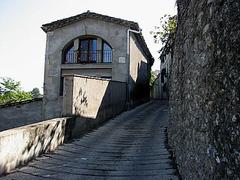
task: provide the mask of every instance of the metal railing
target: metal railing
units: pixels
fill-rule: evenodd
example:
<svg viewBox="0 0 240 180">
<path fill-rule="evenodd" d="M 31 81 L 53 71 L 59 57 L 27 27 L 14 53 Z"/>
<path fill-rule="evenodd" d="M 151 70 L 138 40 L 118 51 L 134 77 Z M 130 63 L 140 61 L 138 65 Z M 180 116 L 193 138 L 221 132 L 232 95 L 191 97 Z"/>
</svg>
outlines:
<svg viewBox="0 0 240 180">
<path fill-rule="evenodd" d="M 63 64 L 70 64 L 87 63 L 111 63 L 112 61 L 112 50 L 94 50 L 92 51 L 68 51 L 65 55 Z"/>
</svg>

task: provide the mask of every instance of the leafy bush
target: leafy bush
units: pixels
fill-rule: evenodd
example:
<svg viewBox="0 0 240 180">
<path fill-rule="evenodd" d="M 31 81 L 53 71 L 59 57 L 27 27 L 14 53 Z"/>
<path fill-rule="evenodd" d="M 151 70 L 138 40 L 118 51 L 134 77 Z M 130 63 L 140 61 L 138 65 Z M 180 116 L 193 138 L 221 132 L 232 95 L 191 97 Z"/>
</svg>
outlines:
<svg viewBox="0 0 240 180">
<path fill-rule="evenodd" d="M 22 90 L 20 86 L 20 82 L 14 80 L 10 78 L 1 78 L 0 85 L 0 105 L 6 104 L 13 103 L 21 101 L 29 100 L 33 99 L 31 92 L 26 92 Z"/>
</svg>

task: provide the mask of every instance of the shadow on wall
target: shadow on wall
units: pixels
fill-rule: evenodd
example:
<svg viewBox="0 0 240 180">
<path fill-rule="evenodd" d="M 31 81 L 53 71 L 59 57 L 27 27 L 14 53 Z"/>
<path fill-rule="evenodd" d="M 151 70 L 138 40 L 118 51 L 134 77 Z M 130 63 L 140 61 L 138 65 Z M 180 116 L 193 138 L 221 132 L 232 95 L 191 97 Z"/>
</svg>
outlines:
<svg viewBox="0 0 240 180">
<path fill-rule="evenodd" d="M 0 177 L 10 172 L 19 166 L 25 165 L 29 161 L 42 154 L 50 151 L 54 151 L 60 145 L 70 140 L 74 137 L 78 137 L 82 135 L 86 131 L 92 128 L 97 125 L 96 121 L 91 120 L 91 121 L 87 118 L 83 119 L 75 117 L 65 117 L 63 118 L 58 118 L 45 121 L 21 127 L 0 132 Z"/>
<path fill-rule="evenodd" d="M 76 100 L 73 105 L 75 109 L 75 112 L 78 112 L 79 115 L 84 114 L 85 110 L 84 112 L 84 108 L 81 107 L 86 107 L 87 109 L 88 105 L 88 101 L 87 98 L 88 100 L 86 93 L 86 91 L 85 91 L 80 87 L 78 94 L 76 98 Z M 80 102 L 80 106 L 78 106 L 79 104 Z"/>
<path fill-rule="evenodd" d="M 68 75 L 64 77 L 64 84 L 63 107 L 63 112 L 65 116 L 75 116 L 76 120 L 70 125 L 71 132 L 67 132 L 72 135 L 68 138 L 74 137 L 79 134 L 78 131 L 84 132 L 89 130 L 97 126 L 101 123 L 116 116 L 126 109 L 126 83 L 115 81 L 108 80 L 99 78 L 76 75 Z"/>
<path fill-rule="evenodd" d="M 14 169 L 18 166 L 26 164 L 27 162 L 43 153 L 55 150 L 58 146 L 64 142 L 69 136 L 68 132 L 70 132 L 69 128 L 72 128 L 68 125 L 76 119 L 73 118 L 58 118 L 54 119 L 21 127 L 0 132 L 0 174 L 4 174 L 9 172 Z"/>
<path fill-rule="evenodd" d="M 65 115 L 73 116 L 70 118 L 65 117 L 53 119 L 5 131 L 0 132 L 0 174 L 8 173 L 12 170 L 21 165 L 23 165 L 35 157 L 39 156 L 40 154 L 55 150 L 60 144 L 73 138 L 78 137 L 87 131 L 97 126 L 107 120 L 116 116 L 126 109 L 126 105 L 127 99 L 126 95 L 127 89 L 126 83 L 97 78 L 86 77 L 73 75 L 69 75 L 65 77 L 64 85 L 68 85 L 64 87 L 63 106 Z M 137 82 L 142 82 L 141 77 L 139 77 L 133 90 L 132 96 L 132 100 L 135 101 L 141 102 L 149 97 L 149 89 L 144 87 L 144 84 Z"/>
<path fill-rule="evenodd" d="M 130 86 L 130 98 L 129 96 L 130 102 L 130 107 L 134 107 L 141 104 L 146 102 L 150 100 L 150 88 L 149 84 L 150 78 L 150 69 L 148 68 L 148 64 L 142 61 L 140 62 L 142 63 L 138 64 L 137 73 L 137 77 L 134 81 L 134 79 L 131 75 L 129 82 Z"/>
</svg>

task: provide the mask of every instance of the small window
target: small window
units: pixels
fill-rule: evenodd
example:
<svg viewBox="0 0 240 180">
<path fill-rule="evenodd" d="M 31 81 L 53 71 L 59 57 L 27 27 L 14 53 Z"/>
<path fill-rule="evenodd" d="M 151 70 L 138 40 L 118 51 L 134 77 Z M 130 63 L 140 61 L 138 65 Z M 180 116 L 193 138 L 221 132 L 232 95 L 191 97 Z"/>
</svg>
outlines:
<svg viewBox="0 0 240 180">
<path fill-rule="evenodd" d="M 60 82 L 60 96 L 63 96 L 64 84 L 64 77 L 61 77 Z"/>
</svg>

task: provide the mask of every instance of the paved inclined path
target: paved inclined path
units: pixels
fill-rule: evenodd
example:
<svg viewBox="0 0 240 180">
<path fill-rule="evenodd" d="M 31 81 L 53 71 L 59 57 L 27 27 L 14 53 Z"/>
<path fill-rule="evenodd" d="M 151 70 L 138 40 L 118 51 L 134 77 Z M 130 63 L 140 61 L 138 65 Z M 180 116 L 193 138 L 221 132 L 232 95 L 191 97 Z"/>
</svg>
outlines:
<svg viewBox="0 0 240 180">
<path fill-rule="evenodd" d="M 14 172 L 6 176 L 0 178 L 1 179 L 31 180 L 62 179 L 67 180 L 84 179 L 88 180 L 95 179 L 128 179 L 145 180 L 152 179 L 156 180 L 169 179 L 179 179 L 176 175 L 176 171 L 173 167 L 173 163 L 170 158 L 170 154 L 165 146 L 166 135 L 165 133 L 168 117 L 168 106 L 157 102 L 151 102 L 138 107 L 133 110 L 124 113 L 109 121 L 101 127 L 86 134 L 82 137 L 59 147 L 55 152 L 46 154 L 37 158 L 24 167 L 18 169 Z"/>
</svg>

